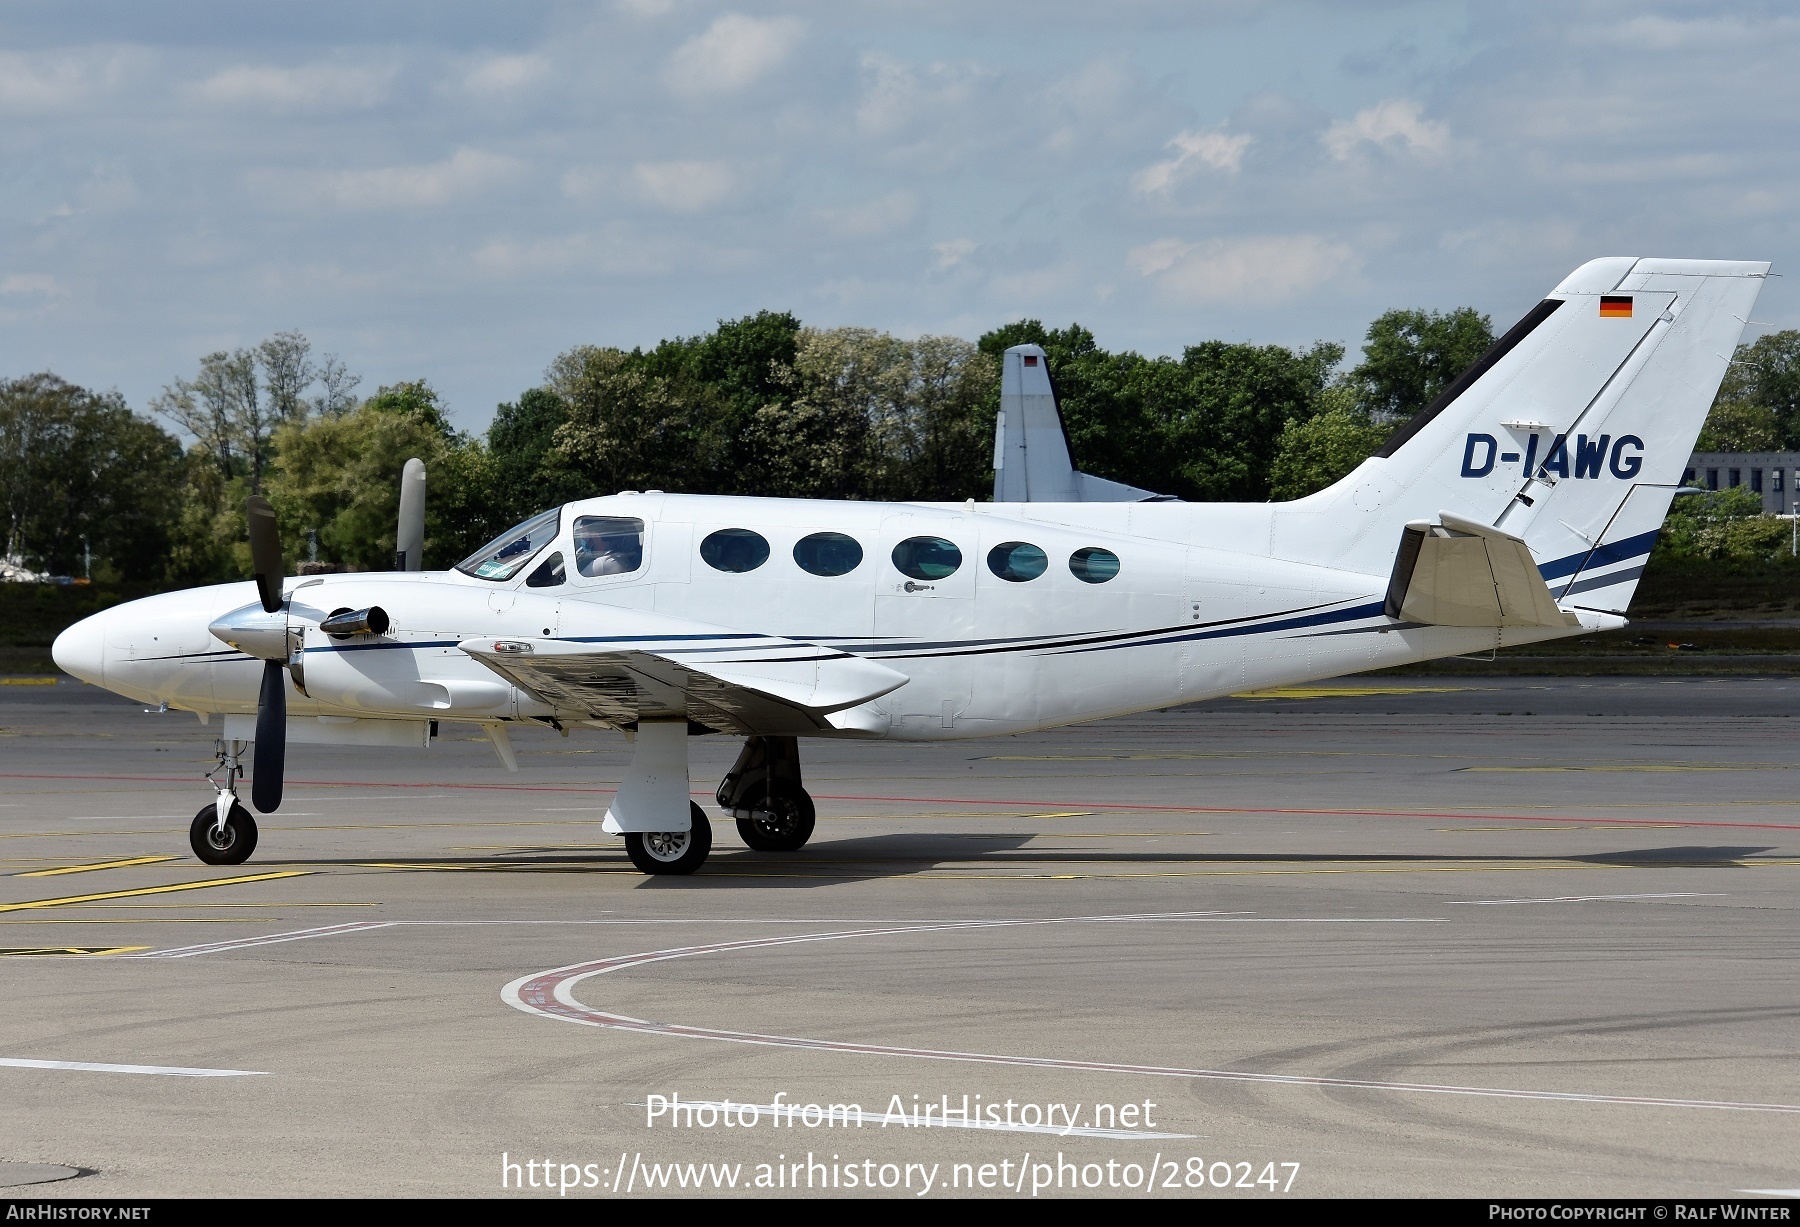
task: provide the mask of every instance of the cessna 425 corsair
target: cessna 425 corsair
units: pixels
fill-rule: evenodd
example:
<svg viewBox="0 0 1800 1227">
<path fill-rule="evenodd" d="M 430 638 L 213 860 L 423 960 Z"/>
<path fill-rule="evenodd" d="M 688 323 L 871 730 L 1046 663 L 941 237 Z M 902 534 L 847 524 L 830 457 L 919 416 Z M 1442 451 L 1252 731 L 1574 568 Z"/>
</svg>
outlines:
<svg viewBox="0 0 1800 1227">
<path fill-rule="evenodd" d="M 1073 471 L 1041 349 L 1018 345 L 1005 353 L 993 504 L 885 504 L 626 492 L 567 504 L 522 523 L 450 571 L 284 578 L 273 513 L 253 498 L 250 521 L 255 580 L 139 599 L 82 621 L 56 640 L 55 661 L 69 673 L 133 699 L 223 718 L 217 797 L 196 815 L 189 837 L 203 862 L 240 863 L 255 849 L 257 825 L 235 795 L 241 756 L 253 741 L 252 802 L 264 814 L 279 808 L 286 742 L 427 747 L 441 720 L 480 724 L 511 768 L 510 726 L 519 722 L 623 730 L 635 751 L 604 822 L 644 873 L 692 873 L 711 850 L 711 824 L 690 796 L 687 737 L 713 731 L 747 739 L 716 797 L 752 850 L 797 850 L 815 825 L 796 749 L 800 736 L 948 740 L 1018 733 L 1287 684 L 1618 627 L 1768 268 L 1767 263 L 1608 258 L 1580 267 L 1378 452 L 1331 488 L 1286 504 L 1188 504 Z M 422 474 L 402 491 L 417 510 Z"/>
</svg>

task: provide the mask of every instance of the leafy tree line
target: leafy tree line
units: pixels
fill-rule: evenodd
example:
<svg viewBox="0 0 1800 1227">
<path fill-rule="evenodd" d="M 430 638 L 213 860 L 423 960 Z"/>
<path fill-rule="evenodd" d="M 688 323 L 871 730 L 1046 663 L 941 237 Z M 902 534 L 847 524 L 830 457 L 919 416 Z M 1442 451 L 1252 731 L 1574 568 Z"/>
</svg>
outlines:
<svg viewBox="0 0 1800 1227">
<path fill-rule="evenodd" d="M 278 510 L 290 559 L 369 570 L 391 566 L 400 468 L 413 455 L 428 465 L 426 565 L 445 566 L 528 514 L 570 499 L 626 489 L 834 498 L 954 500 L 989 497 L 1000 352 L 1026 340 L 1045 347 L 1078 464 L 1089 472 L 1191 500 L 1298 498 L 1347 474 L 1492 343 L 1490 320 L 1468 308 L 1446 312 L 1392 310 L 1371 323 L 1358 363 L 1346 368 L 1344 348 L 1324 341 L 1304 348 L 1207 341 L 1170 358 L 1104 350 L 1089 330 L 1021 319 L 971 341 L 932 335 L 909 340 L 866 328 L 809 328 L 789 313 L 763 311 L 643 350 L 581 345 L 553 359 L 542 383 L 500 407 L 484 436 L 453 429 L 436 392 L 423 378 L 357 396 L 358 378 L 298 333 L 281 333 L 254 347 L 204 356 L 193 378 L 177 378 L 139 415 L 115 393 L 94 393 L 44 373 L 0 383 L 0 482 L 4 485 L 7 555 L 53 573 L 78 574 L 90 550 L 97 577 L 188 585 L 246 574 L 243 501 L 263 492 Z M 1719 441 L 1800 440 L 1800 333 L 1779 333 L 1742 348 L 1707 429 Z"/>
</svg>

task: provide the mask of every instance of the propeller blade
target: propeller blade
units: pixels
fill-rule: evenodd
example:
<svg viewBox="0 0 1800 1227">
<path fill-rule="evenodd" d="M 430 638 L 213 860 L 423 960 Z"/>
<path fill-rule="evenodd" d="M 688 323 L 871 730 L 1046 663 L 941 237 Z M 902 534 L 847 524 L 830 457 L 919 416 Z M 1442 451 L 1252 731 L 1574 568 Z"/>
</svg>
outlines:
<svg viewBox="0 0 1800 1227">
<path fill-rule="evenodd" d="M 419 571 L 422 567 L 426 482 L 426 473 L 424 463 L 416 457 L 405 461 L 401 480 L 396 542 L 396 571 Z"/>
<path fill-rule="evenodd" d="M 265 661 L 258 709 L 253 760 L 252 801 L 258 812 L 271 813 L 278 809 L 282 799 L 285 758 L 286 723 L 284 666 L 280 661 Z"/>
<path fill-rule="evenodd" d="M 248 537 L 253 566 L 253 573 L 264 610 L 272 614 L 281 609 L 284 569 L 278 527 L 273 509 L 266 499 L 259 495 L 251 495 L 247 501 Z"/>
</svg>

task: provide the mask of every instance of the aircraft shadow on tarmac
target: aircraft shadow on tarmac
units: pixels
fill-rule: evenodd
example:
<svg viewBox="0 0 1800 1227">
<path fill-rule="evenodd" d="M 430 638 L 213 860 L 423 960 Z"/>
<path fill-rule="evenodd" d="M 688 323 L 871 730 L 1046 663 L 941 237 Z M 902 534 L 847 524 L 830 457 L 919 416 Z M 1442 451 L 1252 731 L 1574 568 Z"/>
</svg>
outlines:
<svg viewBox="0 0 1800 1227">
<path fill-rule="evenodd" d="M 1034 838 L 1056 839 L 1055 833 L 1014 832 L 989 834 L 912 832 L 816 842 L 795 853 L 774 854 L 727 847 L 716 849 L 707 869 L 694 876 L 645 876 L 642 887 L 662 889 L 704 887 L 710 880 L 740 885 L 760 879 L 787 884 L 908 876 L 950 864 L 974 868 L 1207 865 L 1369 865 L 1484 864 L 1510 866 L 1556 861 L 1639 868 L 1742 868 L 1744 859 L 1775 850 L 1769 846 L 1679 846 L 1580 854 L 1496 854 L 1455 856 L 1409 853 L 1331 853 L 1185 852 L 1176 850 L 1081 848 L 1026 848 Z M 267 865 L 320 865 L 401 870 L 555 874 L 636 872 L 617 845 L 566 847 L 524 845 L 475 856 L 270 860 Z"/>
</svg>

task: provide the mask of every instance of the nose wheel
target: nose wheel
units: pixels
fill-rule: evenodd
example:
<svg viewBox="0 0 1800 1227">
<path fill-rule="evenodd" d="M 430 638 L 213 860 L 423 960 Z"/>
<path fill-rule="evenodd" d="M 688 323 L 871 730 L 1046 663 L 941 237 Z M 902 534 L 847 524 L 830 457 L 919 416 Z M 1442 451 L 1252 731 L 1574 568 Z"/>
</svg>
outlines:
<svg viewBox="0 0 1800 1227">
<path fill-rule="evenodd" d="M 197 813 L 190 827 L 190 846 L 200 861 L 213 865 L 234 865 L 244 863 L 254 852 L 258 838 L 258 828 L 250 812 L 240 803 L 233 800 L 226 813 L 224 823 L 219 823 L 217 804 L 209 804 Z"/>
</svg>

